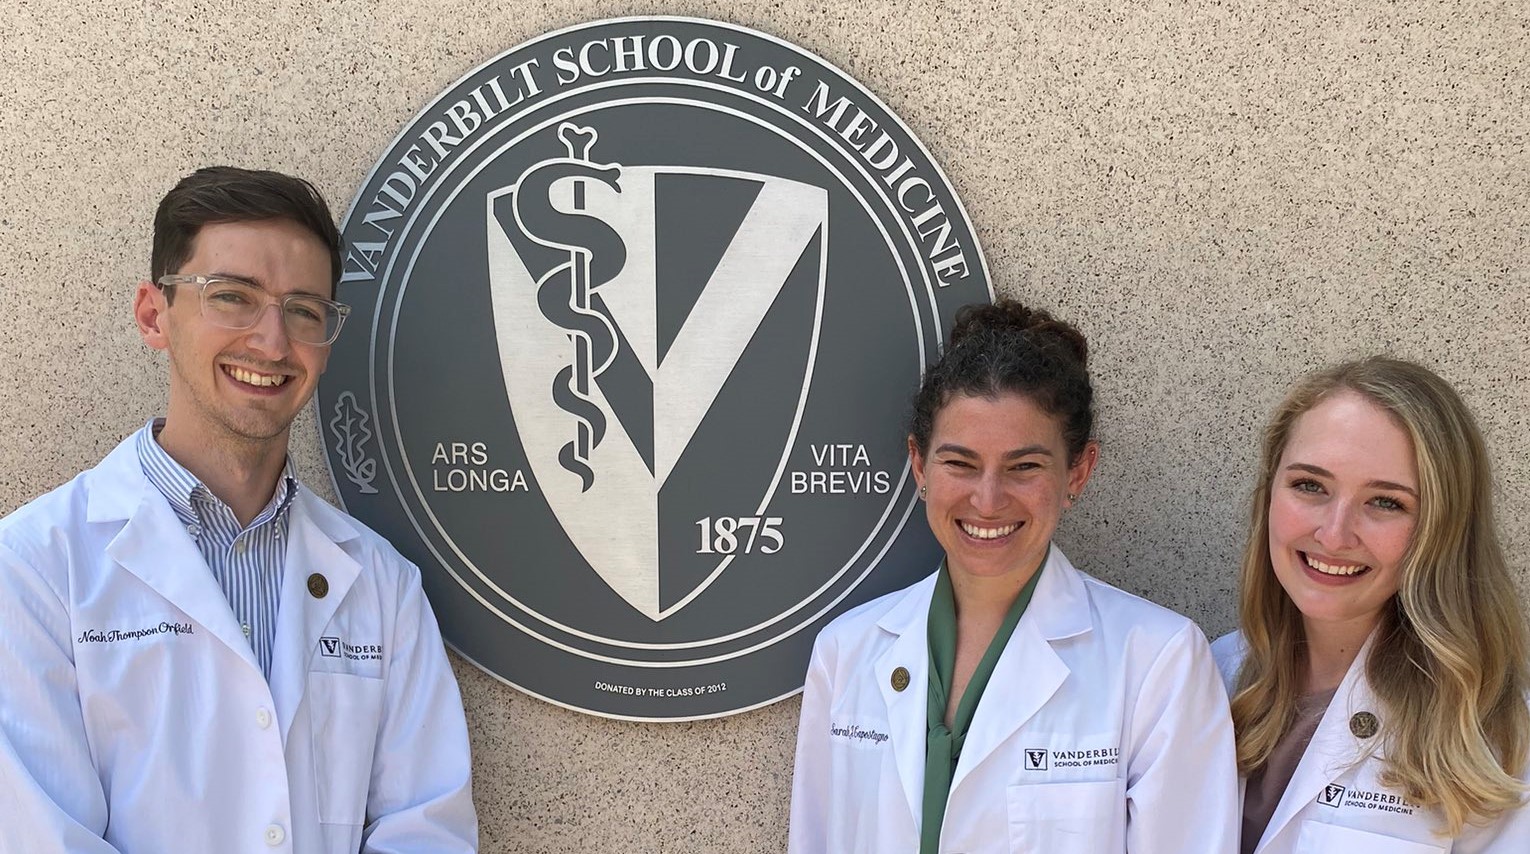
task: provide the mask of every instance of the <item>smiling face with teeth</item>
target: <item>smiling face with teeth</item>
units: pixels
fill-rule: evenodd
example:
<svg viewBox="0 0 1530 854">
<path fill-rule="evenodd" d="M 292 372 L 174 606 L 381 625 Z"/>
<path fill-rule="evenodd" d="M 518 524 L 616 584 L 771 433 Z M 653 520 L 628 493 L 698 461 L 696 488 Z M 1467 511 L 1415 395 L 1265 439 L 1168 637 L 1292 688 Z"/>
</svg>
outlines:
<svg viewBox="0 0 1530 854">
<path fill-rule="evenodd" d="M 1270 556 L 1278 581 L 1302 614 L 1309 635 L 1323 624 L 1348 627 L 1362 636 L 1376 624 L 1385 605 L 1399 589 L 1401 564 L 1409 546 L 1418 516 L 1418 477 L 1413 445 L 1407 433 L 1391 415 L 1366 398 L 1349 390 L 1328 396 L 1294 421 L 1271 487 L 1268 519 Z"/>
<path fill-rule="evenodd" d="M 1020 394 L 1003 394 L 995 398 L 958 395 L 946 402 L 935 415 L 927 453 L 910 437 L 909 450 L 916 482 L 924 489 L 928 521 L 943 549 L 955 583 L 983 578 L 1004 578 L 1018 589 L 1043 560 L 1069 495 L 1083 491 L 1099 451 L 1092 442 L 1071 466 L 1060 421 Z"/>
<path fill-rule="evenodd" d="M 135 298 L 135 313 L 144 339 L 152 348 L 168 350 L 171 382 L 166 424 L 160 435 L 161 444 L 233 444 L 266 448 L 284 457 L 290 423 L 311 397 L 328 358 L 329 347 L 297 343 L 288 338 L 277 307 L 268 306 L 251 329 L 225 329 L 202 317 L 200 293 L 193 287 L 179 287 L 173 296 L 143 281 Z M 207 224 L 197 232 L 189 259 L 175 272 L 232 278 L 254 283 L 273 298 L 300 291 L 328 299 L 332 290 L 330 253 L 321 239 L 293 220 L 278 219 Z"/>
</svg>

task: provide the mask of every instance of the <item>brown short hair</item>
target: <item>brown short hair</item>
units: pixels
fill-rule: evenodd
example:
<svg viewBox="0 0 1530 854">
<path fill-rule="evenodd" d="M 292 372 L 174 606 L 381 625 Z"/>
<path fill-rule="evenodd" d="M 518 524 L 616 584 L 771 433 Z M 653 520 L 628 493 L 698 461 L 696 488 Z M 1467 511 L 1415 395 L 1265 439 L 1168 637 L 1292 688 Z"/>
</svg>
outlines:
<svg viewBox="0 0 1530 854">
<path fill-rule="evenodd" d="M 151 278 L 156 281 L 163 275 L 176 272 L 192 256 L 194 240 L 202 227 L 209 224 L 277 219 L 288 219 L 306 228 L 324 243 L 330 254 L 332 294 L 341 272 L 340 237 L 329 208 L 319 191 L 307 180 L 268 170 L 253 170 L 224 166 L 201 168 L 182 179 L 160 202 L 155 216 L 151 258 Z"/>
</svg>

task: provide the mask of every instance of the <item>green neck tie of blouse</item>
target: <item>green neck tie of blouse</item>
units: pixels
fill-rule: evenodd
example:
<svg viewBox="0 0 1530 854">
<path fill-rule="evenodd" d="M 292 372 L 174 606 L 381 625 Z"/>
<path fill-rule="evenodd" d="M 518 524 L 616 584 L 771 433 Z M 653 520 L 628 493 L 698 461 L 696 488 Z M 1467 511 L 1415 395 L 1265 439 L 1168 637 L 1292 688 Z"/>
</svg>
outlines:
<svg viewBox="0 0 1530 854">
<path fill-rule="evenodd" d="M 1040 566 L 1019 593 L 964 690 L 949 729 L 944 722 L 954 672 L 957 638 L 957 624 L 953 591 L 948 568 L 943 564 L 939 572 L 928 618 L 929 669 L 927 727 L 927 749 L 924 782 L 920 854 L 936 854 L 953 776 L 973 715 L 998 660 L 1032 597 L 1042 571 Z"/>
</svg>

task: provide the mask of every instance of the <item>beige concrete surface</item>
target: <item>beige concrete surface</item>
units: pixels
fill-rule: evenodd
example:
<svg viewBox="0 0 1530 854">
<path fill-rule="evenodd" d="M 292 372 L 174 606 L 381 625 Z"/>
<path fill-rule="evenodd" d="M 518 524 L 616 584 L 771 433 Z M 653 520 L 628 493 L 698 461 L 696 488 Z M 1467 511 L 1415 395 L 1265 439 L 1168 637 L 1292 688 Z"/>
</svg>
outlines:
<svg viewBox="0 0 1530 854">
<path fill-rule="evenodd" d="M 646 12 L 714 17 L 764 30 L 825 57 L 879 95 L 932 150 L 969 208 L 1000 290 L 1051 308 L 1082 326 L 1093 343 L 1105 456 L 1095 481 L 1059 536 L 1076 564 L 1192 616 L 1213 636 L 1231 628 L 1235 560 L 1258 427 L 1286 384 L 1305 368 L 1379 349 L 1425 361 L 1458 385 L 1480 419 L 1497 464 L 1499 517 L 1523 591 L 1530 591 L 1530 245 L 1530 7 L 1520 2 L 1008 2 L 909 4 L 867 0 L 744 2 L 422 2 L 5 0 L 0 6 L 0 366 L 0 512 L 67 479 L 164 406 L 165 364 L 139 343 L 128 312 L 134 282 L 147 273 L 152 206 L 183 173 L 210 162 L 282 169 L 314 178 L 342 213 L 368 170 L 409 117 L 469 69 L 528 38 L 581 21 Z M 619 723 L 578 715 L 524 696 L 458 662 L 473 736 L 485 852 L 763 852 L 783 850 L 797 701 L 722 720 L 673 725 Z M 294 452 L 309 483 L 330 493 L 315 426 L 308 417 L 297 427 Z"/>
</svg>

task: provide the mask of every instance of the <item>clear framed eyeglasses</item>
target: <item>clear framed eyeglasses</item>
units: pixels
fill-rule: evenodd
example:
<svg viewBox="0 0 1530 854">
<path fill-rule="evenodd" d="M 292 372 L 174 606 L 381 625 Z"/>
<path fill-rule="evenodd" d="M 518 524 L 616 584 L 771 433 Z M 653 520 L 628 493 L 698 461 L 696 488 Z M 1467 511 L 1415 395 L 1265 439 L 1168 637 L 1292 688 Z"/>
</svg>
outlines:
<svg viewBox="0 0 1530 854">
<path fill-rule="evenodd" d="M 286 333 L 292 340 L 311 345 L 329 345 L 336 339 L 350 310 L 350 306 L 308 294 L 290 293 L 276 298 L 252 283 L 227 278 L 179 274 L 162 276 L 156 283 L 161 289 L 177 286 L 194 286 L 200 291 L 200 310 L 203 318 L 220 327 L 231 329 L 248 329 L 256 324 L 269 305 L 277 304 Z"/>
</svg>

